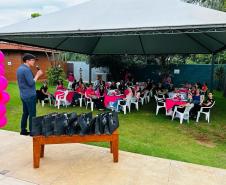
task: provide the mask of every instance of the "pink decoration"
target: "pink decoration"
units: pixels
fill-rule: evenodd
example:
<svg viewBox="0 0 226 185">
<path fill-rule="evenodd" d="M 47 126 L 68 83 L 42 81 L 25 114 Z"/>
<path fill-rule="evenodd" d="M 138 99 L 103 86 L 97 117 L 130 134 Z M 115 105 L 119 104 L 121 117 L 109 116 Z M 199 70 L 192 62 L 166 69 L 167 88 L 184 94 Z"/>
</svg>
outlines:
<svg viewBox="0 0 226 185">
<path fill-rule="evenodd" d="M 0 75 L 4 75 L 5 73 L 4 66 L 0 65 Z"/>
<path fill-rule="evenodd" d="M 7 80 L 4 76 L 0 76 L 0 91 L 2 91 L 6 89 L 8 85 L 8 81 Z"/>
<path fill-rule="evenodd" d="M 0 50 L 0 63 L 3 63 L 4 61 L 4 56 L 2 52 Z"/>
<path fill-rule="evenodd" d="M 6 107 L 5 106 L 0 104 L 0 117 L 1 119 L 2 115 L 3 117 L 6 112 Z"/>
<path fill-rule="evenodd" d="M 5 126 L 7 123 L 7 118 L 4 116 L 0 118 L 0 128 Z"/>
<path fill-rule="evenodd" d="M 4 92 L 0 92 L 0 104 L 6 104 L 10 99 L 10 98 L 9 94 L 3 91 Z"/>
<path fill-rule="evenodd" d="M 4 76 L 5 72 L 4 65 L 4 56 L 2 52 L 0 50 L 0 128 L 5 126 L 7 123 L 7 118 L 5 117 L 6 109 L 5 105 L 3 104 L 6 104 L 10 99 L 10 97 L 8 93 L 4 92 L 4 91 L 7 87 L 8 86 L 8 82 L 6 78 Z"/>
</svg>

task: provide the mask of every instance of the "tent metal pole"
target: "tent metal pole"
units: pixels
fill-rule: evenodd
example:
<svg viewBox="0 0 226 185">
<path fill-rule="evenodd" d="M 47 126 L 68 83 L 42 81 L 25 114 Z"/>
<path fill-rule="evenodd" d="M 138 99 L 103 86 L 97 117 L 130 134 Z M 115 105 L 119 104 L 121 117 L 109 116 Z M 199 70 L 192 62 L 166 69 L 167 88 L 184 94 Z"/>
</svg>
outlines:
<svg viewBox="0 0 226 185">
<path fill-rule="evenodd" d="M 92 80 L 92 69 L 90 61 L 89 63 L 89 84 L 91 84 Z M 89 62 L 90 60 L 90 55 L 89 57 Z"/>
<path fill-rule="evenodd" d="M 216 57 L 216 53 L 212 53 L 212 57 L 211 68 L 211 80 L 210 89 L 212 93 L 214 86 L 213 88 L 214 82 L 214 66 Z"/>
</svg>

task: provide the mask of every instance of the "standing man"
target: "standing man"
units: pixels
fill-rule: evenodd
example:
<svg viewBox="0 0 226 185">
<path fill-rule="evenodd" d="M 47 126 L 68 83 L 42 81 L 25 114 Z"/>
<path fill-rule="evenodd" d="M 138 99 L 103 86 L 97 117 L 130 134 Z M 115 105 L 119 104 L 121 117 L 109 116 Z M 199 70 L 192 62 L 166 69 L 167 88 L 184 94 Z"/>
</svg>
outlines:
<svg viewBox="0 0 226 185">
<path fill-rule="evenodd" d="M 21 130 L 20 134 L 23 135 L 29 135 L 31 131 L 32 123 L 32 117 L 36 117 L 36 92 L 35 83 L 38 79 L 43 74 L 42 70 L 38 70 L 35 76 L 33 74 L 30 67 L 34 67 L 36 58 L 34 55 L 27 53 L 23 55 L 23 60 L 24 64 L 21 64 L 19 68 L 17 70 L 17 79 L 19 87 L 21 100 L 22 100 L 23 108 L 23 112 L 21 120 Z M 29 115 L 29 130 L 30 132 L 27 131 L 27 119 Z"/>
</svg>

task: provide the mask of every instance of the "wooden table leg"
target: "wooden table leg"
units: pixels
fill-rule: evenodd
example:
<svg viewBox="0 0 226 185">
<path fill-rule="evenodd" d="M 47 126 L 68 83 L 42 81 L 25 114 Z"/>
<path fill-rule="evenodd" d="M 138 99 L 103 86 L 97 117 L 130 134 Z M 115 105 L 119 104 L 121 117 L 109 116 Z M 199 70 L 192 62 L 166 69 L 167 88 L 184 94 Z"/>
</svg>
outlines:
<svg viewBox="0 0 226 185">
<path fill-rule="evenodd" d="M 45 144 L 41 145 L 41 149 L 40 156 L 42 159 L 44 157 L 44 153 L 45 145 L 43 145 Z"/>
<path fill-rule="evenodd" d="M 34 138 L 33 139 L 33 167 L 35 168 L 39 168 L 40 160 L 41 145 L 40 145 L 38 140 Z"/>
<path fill-rule="evenodd" d="M 113 160 L 114 162 L 118 162 L 118 138 L 116 139 L 112 142 L 112 144 L 113 156 Z"/>
<path fill-rule="evenodd" d="M 110 141 L 110 142 L 110 152 L 113 153 L 113 149 L 112 146 L 113 148 L 112 141 Z"/>
</svg>

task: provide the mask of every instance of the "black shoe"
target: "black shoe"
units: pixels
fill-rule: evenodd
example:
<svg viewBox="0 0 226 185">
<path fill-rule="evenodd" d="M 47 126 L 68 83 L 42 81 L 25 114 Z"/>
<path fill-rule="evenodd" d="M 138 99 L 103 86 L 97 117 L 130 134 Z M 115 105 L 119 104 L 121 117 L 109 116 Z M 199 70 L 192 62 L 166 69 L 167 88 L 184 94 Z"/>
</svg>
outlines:
<svg viewBox="0 0 226 185">
<path fill-rule="evenodd" d="M 25 135 L 26 136 L 30 135 L 30 132 L 26 131 L 24 132 L 20 132 L 20 135 Z"/>
</svg>

